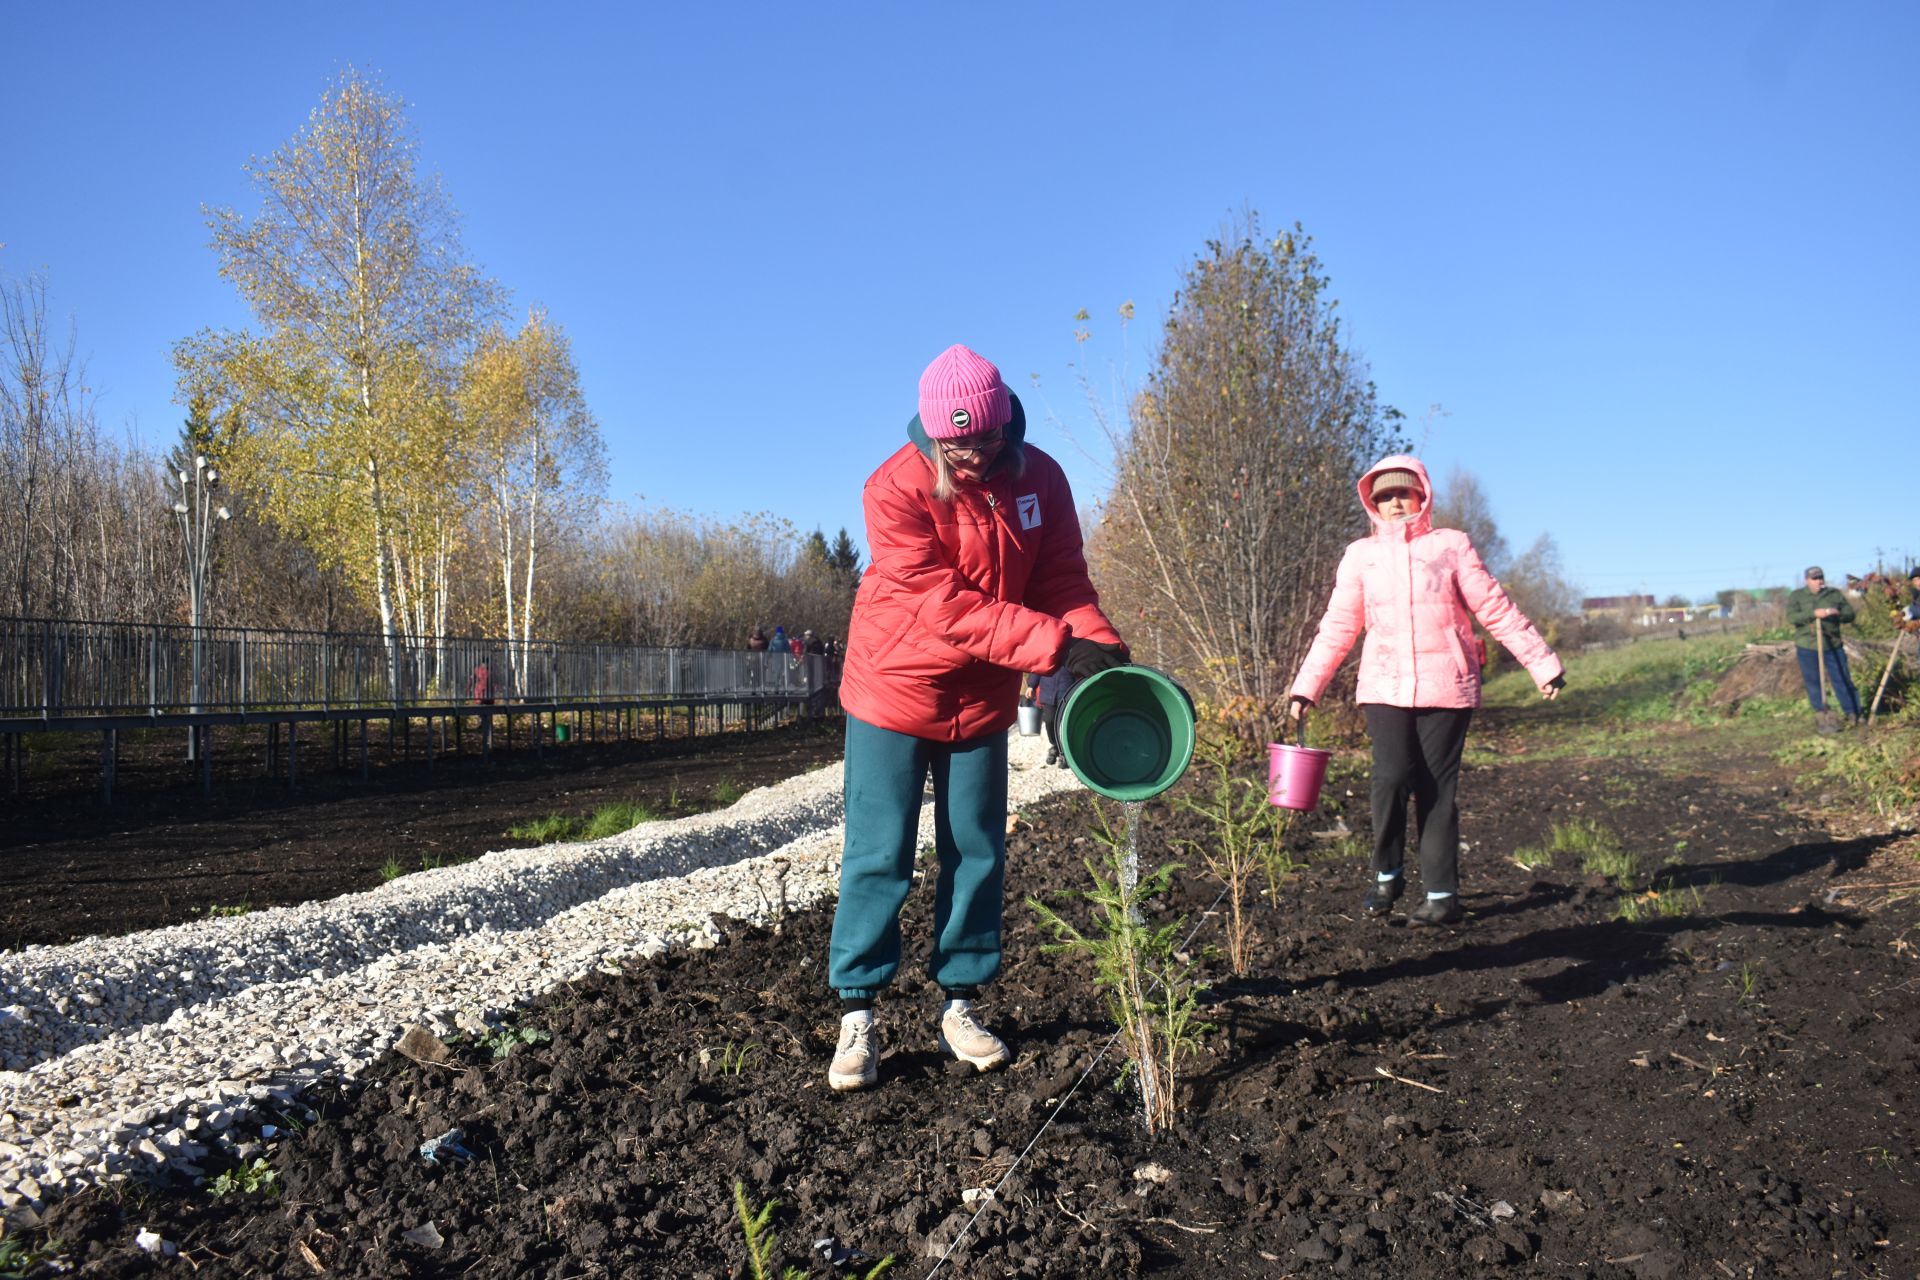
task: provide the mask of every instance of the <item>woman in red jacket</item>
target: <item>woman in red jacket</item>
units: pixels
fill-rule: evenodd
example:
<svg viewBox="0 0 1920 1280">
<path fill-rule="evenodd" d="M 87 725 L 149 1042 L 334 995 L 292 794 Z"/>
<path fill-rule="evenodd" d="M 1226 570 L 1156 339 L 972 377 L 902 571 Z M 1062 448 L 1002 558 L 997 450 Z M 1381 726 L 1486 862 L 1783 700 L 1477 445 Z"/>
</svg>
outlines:
<svg viewBox="0 0 1920 1280">
<path fill-rule="evenodd" d="M 1374 880 L 1361 904 L 1368 915 L 1385 914 L 1402 894 L 1406 799 L 1412 794 L 1417 817 L 1424 901 L 1408 914 L 1411 925 L 1451 925 L 1464 918 L 1457 896 L 1459 825 L 1455 791 L 1468 724 L 1480 698 L 1480 665 L 1473 625 L 1476 619 L 1527 669 L 1545 698 L 1553 699 L 1564 684 L 1563 664 L 1486 568 L 1464 532 L 1431 526 L 1432 487 L 1423 463 L 1408 455 L 1392 455 L 1375 464 L 1358 482 L 1360 499 L 1374 532 L 1350 544 L 1339 566 L 1332 596 L 1292 689 L 1289 713 L 1294 718 L 1317 702 L 1362 629 L 1366 631 L 1355 696 L 1363 711 L 1373 753 L 1371 796 Z"/>
<path fill-rule="evenodd" d="M 881 1050 L 874 1024 L 873 1001 L 896 975 L 902 955 L 898 916 L 911 885 L 923 785 L 932 776 L 938 868 L 929 973 L 947 994 L 937 1033 L 940 1048 L 984 1071 L 1006 1062 L 1006 1046 L 975 1019 L 970 1002 L 1000 968 L 1007 793 L 1007 731 L 1015 719 L 1021 672 L 1067 668 L 1084 675 L 1126 662 L 1126 648 L 1102 611 L 1088 575 L 1073 496 L 1058 463 L 1024 441 L 1024 413 L 993 364 L 959 344 L 934 359 L 919 383 L 919 414 L 908 424 L 908 440 L 866 482 L 863 498 L 870 558 L 853 608 L 840 694 L 847 717 L 845 761 L 846 835 L 829 959 L 829 980 L 845 1007 L 828 1083 L 839 1091 L 876 1084 Z"/>
</svg>

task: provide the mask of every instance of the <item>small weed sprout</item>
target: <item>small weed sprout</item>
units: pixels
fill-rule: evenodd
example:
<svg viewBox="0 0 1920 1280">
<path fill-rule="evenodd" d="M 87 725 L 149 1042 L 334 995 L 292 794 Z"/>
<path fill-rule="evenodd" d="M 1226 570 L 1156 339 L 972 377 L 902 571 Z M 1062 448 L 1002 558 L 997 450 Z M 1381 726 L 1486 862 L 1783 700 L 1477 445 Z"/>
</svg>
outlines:
<svg viewBox="0 0 1920 1280">
<path fill-rule="evenodd" d="M 239 903 L 230 905 L 216 904 L 210 904 L 206 909 L 206 914 L 209 918 L 232 917 L 238 917 L 249 913 L 252 909 L 249 901 L 244 900 Z"/>
<path fill-rule="evenodd" d="M 1365 838 L 1356 834 L 1348 834 L 1331 843 L 1326 856 L 1330 860 L 1337 861 L 1370 859 L 1372 852 L 1371 843 Z"/>
<path fill-rule="evenodd" d="M 390 856 L 380 867 L 379 873 L 383 882 L 389 882 L 398 878 L 405 873 L 404 869 L 397 859 Z"/>
<path fill-rule="evenodd" d="M 1648 920 L 1682 916 L 1699 910 L 1704 904 L 1702 892 L 1697 886 L 1680 885 L 1675 879 L 1669 877 L 1643 893 L 1622 899 L 1613 918 L 1630 923 L 1638 923 Z"/>
<path fill-rule="evenodd" d="M 0 1280 L 13 1280 L 27 1276 L 36 1268 L 57 1258 L 64 1248 L 63 1240 L 49 1239 L 37 1246 L 29 1245 L 16 1234 L 9 1232 L 0 1236 Z"/>
<path fill-rule="evenodd" d="M 657 820 L 659 816 L 642 801 L 617 801 L 602 806 L 583 818 L 553 814 L 510 828 L 508 834 L 514 838 L 537 844 L 599 840 L 623 833 L 641 824 Z M 678 807 L 677 784 L 669 803 L 670 809 Z"/>
<path fill-rule="evenodd" d="M 262 1156 L 251 1162 L 223 1172 L 209 1186 L 210 1193 L 216 1200 L 238 1193 L 248 1194 L 263 1193 L 270 1195 L 278 1194 L 280 1181 L 276 1172 Z"/>
<path fill-rule="evenodd" d="M 573 819 L 557 814 L 552 814 L 509 828 L 508 835 L 515 839 L 539 845 L 558 842 L 569 839 L 574 825 Z"/>
<path fill-rule="evenodd" d="M 1058 940 L 1042 948 L 1049 953 L 1081 953 L 1093 959 L 1098 984 L 1105 990 L 1141 1088 L 1144 1121 L 1150 1135 L 1171 1127 L 1176 1110 L 1175 1090 L 1180 1060 L 1196 1050 L 1205 1026 L 1199 1019 L 1197 996 L 1204 986 L 1193 979 L 1191 962 L 1176 955 L 1181 919 L 1154 928 L 1145 921 L 1142 905 L 1165 892 L 1180 865 L 1164 864 L 1129 886 L 1128 852 L 1103 811 L 1095 804 L 1096 836 L 1106 851 L 1105 868 L 1088 859 L 1086 865 L 1094 886 L 1080 894 L 1094 909 L 1090 928 L 1083 932 L 1038 898 L 1029 897 L 1026 902 Z"/>
<path fill-rule="evenodd" d="M 1631 888 L 1639 870 L 1638 856 L 1623 847 L 1617 834 L 1594 819 L 1576 818 L 1564 823 L 1556 823 L 1550 831 L 1547 849 L 1552 854 L 1568 853 L 1579 856 L 1585 873 L 1602 875 L 1623 889 Z"/>
<path fill-rule="evenodd" d="M 503 1029 L 483 1039 L 480 1043 L 491 1050 L 493 1058 L 497 1061 L 509 1057 L 515 1049 L 525 1045 L 543 1044 L 552 1041 L 551 1033 L 543 1029 L 528 1027 Z"/>
<path fill-rule="evenodd" d="M 1241 772 L 1246 759 L 1240 740 L 1226 734 L 1201 742 L 1197 754 L 1211 776 L 1213 784 L 1203 799 L 1181 798 L 1176 805 L 1205 819 L 1214 830 L 1211 841 L 1182 841 L 1188 850 L 1199 855 L 1210 871 L 1225 883 L 1228 898 L 1227 953 L 1231 970 L 1237 977 L 1247 974 L 1254 933 L 1247 906 L 1248 891 L 1255 875 L 1263 871 L 1275 896 L 1282 871 L 1273 864 L 1275 808 L 1268 803 L 1264 786 Z M 1288 856 L 1285 871 L 1294 869 Z"/>
<path fill-rule="evenodd" d="M 1549 868 L 1553 865 L 1554 855 L 1551 850 L 1534 846 L 1527 846 L 1515 850 L 1510 859 L 1520 868 L 1527 871 L 1537 871 Z"/>
<path fill-rule="evenodd" d="M 1744 962 L 1739 972 L 1728 976 L 1728 985 L 1733 988 L 1736 995 L 1737 1003 L 1744 1007 L 1752 1005 L 1756 1002 L 1758 989 L 1757 972 L 1750 962 Z"/>
<path fill-rule="evenodd" d="M 744 1074 L 752 1057 L 761 1047 L 756 1043 L 737 1044 L 730 1041 L 723 1049 L 718 1060 L 719 1069 L 722 1075 L 738 1077 Z"/>
<path fill-rule="evenodd" d="M 741 787 L 733 779 L 724 779 L 713 787 L 711 794 L 711 801 L 714 807 L 719 808 L 728 807 L 737 801 L 743 793 Z"/>
</svg>

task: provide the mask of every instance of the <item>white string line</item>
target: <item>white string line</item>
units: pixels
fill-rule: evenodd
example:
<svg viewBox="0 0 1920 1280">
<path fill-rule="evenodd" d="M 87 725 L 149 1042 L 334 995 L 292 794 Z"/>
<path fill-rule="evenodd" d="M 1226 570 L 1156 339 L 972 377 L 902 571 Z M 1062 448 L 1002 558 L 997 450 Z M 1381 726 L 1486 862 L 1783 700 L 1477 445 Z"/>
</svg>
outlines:
<svg viewBox="0 0 1920 1280">
<path fill-rule="evenodd" d="M 1077 1090 L 1099 1065 L 1125 1028 L 1116 1028 L 1092 1060 L 1057 1103 L 1054 1109 L 983 1200 L 927 1275 L 928 1280 L 938 1273 L 987 1209 L 997 1202 L 999 1190 L 1020 1166 L 1058 1117 Z M 1227 885 L 1223 888 L 1176 950 L 1185 951 L 1227 893 Z M 1150 995 L 1162 984 L 1159 975 L 1155 975 L 1145 994 Z"/>
</svg>

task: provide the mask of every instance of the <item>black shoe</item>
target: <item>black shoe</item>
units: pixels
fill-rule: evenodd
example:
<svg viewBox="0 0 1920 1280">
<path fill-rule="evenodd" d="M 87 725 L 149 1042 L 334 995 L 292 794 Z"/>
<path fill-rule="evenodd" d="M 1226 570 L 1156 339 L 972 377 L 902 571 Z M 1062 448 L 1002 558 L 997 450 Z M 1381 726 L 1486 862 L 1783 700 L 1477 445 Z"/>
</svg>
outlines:
<svg viewBox="0 0 1920 1280">
<path fill-rule="evenodd" d="M 1459 903 L 1457 894 L 1436 899 L 1430 897 L 1408 913 L 1409 925 L 1417 927 L 1459 924 L 1464 918 L 1464 911 Z"/>
<path fill-rule="evenodd" d="M 1401 897 L 1404 890 L 1404 876 L 1396 876 L 1390 880 L 1383 881 L 1376 880 L 1363 898 L 1363 910 L 1367 915 L 1376 916 L 1389 912 L 1393 904 Z"/>
</svg>

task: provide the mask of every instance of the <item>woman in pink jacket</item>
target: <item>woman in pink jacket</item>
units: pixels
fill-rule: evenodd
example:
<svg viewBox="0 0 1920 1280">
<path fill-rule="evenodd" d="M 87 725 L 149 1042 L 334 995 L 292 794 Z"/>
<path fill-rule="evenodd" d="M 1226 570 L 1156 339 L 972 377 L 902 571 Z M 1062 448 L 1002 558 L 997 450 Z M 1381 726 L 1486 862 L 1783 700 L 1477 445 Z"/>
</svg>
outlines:
<svg viewBox="0 0 1920 1280">
<path fill-rule="evenodd" d="M 1472 627 L 1474 618 L 1524 666 L 1548 700 L 1564 686 L 1564 668 L 1557 657 L 1488 571 L 1464 532 L 1430 526 L 1431 484 L 1422 462 L 1408 455 L 1393 455 L 1378 462 L 1357 485 L 1374 532 L 1348 546 L 1338 570 L 1332 596 L 1291 692 L 1290 718 L 1317 703 L 1363 627 L 1366 631 L 1356 690 L 1372 745 L 1373 883 L 1362 902 L 1367 915 L 1385 914 L 1402 894 L 1406 799 L 1411 792 L 1416 808 L 1424 902 L 1408 915 L 1413 926 L 1454 924 L 1464 917 L 1458 902 L 1459 819 L 1455 791 L 1471 710 L 1480 703 L 1480 670 Z"/>
</svg>

